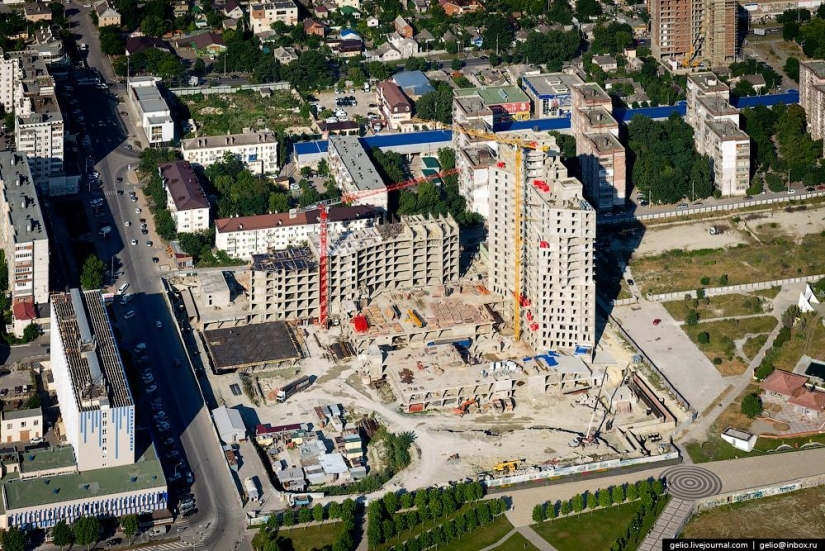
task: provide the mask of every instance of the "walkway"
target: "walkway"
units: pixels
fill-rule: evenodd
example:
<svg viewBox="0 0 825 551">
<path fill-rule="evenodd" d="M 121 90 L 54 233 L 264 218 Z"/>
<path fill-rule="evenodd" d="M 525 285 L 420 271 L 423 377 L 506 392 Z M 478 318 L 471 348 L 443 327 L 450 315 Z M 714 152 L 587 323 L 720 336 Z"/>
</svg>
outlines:
<svg viewBox="0 0 825 551">
<path fill-rule="evenodd" d="M 498 541 L 477 551 L 492 551 L 503 544 L 516 533 L 520 534 L 541 551 L 556 551 L 558 550 L 540 536 L 530 527 L 526 525 L 526 527 L 515 528 L 509 532 Z"/>
</svg>

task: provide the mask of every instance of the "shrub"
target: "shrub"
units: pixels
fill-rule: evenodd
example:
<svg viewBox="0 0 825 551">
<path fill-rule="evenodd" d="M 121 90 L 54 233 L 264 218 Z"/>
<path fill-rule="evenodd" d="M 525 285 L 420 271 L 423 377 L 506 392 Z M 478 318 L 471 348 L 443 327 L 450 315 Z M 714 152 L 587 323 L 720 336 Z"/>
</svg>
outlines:
<svg viewBox="0 0 825 551">
<path fill-rule="evenodd" d="M 745 396 L 741 404 L 741 412 L 750 418 L 753 418 L 761 414 L 763 406 L 761 399 L 757 393 L 751 393 Z"/>
<path fill-rule="evenodd" d="M 690 310 L 687 314 L 685 320 L 685 324 L 689 326 L 694 326 L 698 324 L 700 318 L 699 313 L 695 310 Z"/>
<path fill-rule="evenodd" d="M 791 331 L 787 326 L 783 326 L 778 333 L 773 345 L 776 348 L 781 348 L 784 344 L 790 340 L 791 335 Z"/>
<path fill-rule="evenodd" d="M 710 278 L 708 277 L 702 277 L 700 281 L 700 283 L 704 286 L 709 285 L 710 281 Z M 699 291 L 697 291 L 697 297 L 699 298 L 703 298 L 698 296 Z"/>
<path fill-rule="evenodd" d="M 710 341 L 710 337 L 708 332 L 701 332 L 697 335 L 697 339 L 700 344 L 708 344 Z"/>
<path fill-rule="evenodd" d="M 715 357 L 713 360 L 713 364 L 719 366 L 717 365 L 721 365 L 723 363 L 723 359 L 719 357 Z"/>
<path fill-rule="evenodd" d="M 722 286 L 727 286 L 728 284 L 728 276 L 729 275 L 725 274 L 721 276 L 719 280 L 719 285 Z"/>
</svg>

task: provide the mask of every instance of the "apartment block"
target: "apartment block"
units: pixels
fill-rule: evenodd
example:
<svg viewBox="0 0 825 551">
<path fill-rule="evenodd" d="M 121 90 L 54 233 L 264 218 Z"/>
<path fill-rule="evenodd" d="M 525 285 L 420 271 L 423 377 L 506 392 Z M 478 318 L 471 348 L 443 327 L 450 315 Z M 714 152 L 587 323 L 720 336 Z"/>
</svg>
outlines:
<svg viewBox="0 0 825 551">
<path fill-rule="evenodd" d="M 821 60 L 800 61 L 799 86 L 800 104 L 805 111 L 807 120 L 808 130 L 814 140 L 825 138 L 825 61 Z"/>
<path fill-rule="evenodd" d="M 387 124 L 389 129 L 396 129 L 402 124 L 411 120 L 413 115 L 413 104 L 404 94 L 398 86 L 393 81 L 386 81 L 378 84 L 376 88 L 376 97 L 379 108 Z"/>
<path fill-rule="evenodd" d="M 454 123 L 466 123 L 481 120 L 490 125 L 516 120 L 529 120 L 531 112 L 531 105 L 530 98 L 517 86 L 510 85 L 506 86 L 484 86 L 477 88 L 454 89 L 453 119 Z"/>
<path fill-rule="evenodd" d="M 572 87 L 572 99 L 571 128 L 576 141 L 583 182 L 587 194 L 598 212 L 609 211 L 615 206 L 623 206 L 627 196 L 626 157 L 624 148 L 618 140 L 619 134 L 618 123 L 612 115 L 612 102 L 610 97 L 598 84 L 590 83 Z"/>
<path fill-rule="evenodd" d="M 23 155 L 15 152 L 0 152 L 0 187 L 2 191 L 0 198 L 0 244 L 5 252 L 12 303 L 13 322 L 15 335 L 21 337 L 26 326 L 39 318 L 46 317 L 49 297 L 49 248 L 47 231 L 36 188 L 29 165 Z"/>
<path fill-rule="evenodd" d="M 254 255 L 266 254 L 269 250 L 278 250 L 297 245 L 307 241 L 310 235 L 319 233 L 320 208 L 312 211 L 268 214 L 263 215 L 220 219 L 215 221 L 215 240 L 216 248 L 225 252 L 232 258 L 251 260 Z M 328 215 L 328 230 L 336 232 L 352 231 L 366 228 L 378 223 L 375 210 L 370 206 L 345 206 L 331 209 Z"/>
<path fill-rule="evenodd" d="M 422 216 L 401 217 L 400 222 L 377 225 L 356 231 L 330 232 L 328 263 L 330 310 L 333 315 L 351 311 L 359 299 L 372 297 L 385 291 L 409 290 L 434 285 L 442 285 L 458 281 L 459 226 L 450 216 L 434 218 Z M 265 322 L 280 320 L 310 320 L 319 317 L 318 269 L 320 238 L 317 234 L 309 234 L 309 247 L 292 248 L 253 256 L 250 290 L 250 321 Z"/>
<path fill-rule="evenodd" d="M 694 67 L 703 62 L 713 66 L 727 65 L 735 60 L 736 52 L 737 29 L 736 4 L 735 0 L 648 0 L 648 10 L 650 17 L 651 51 L 656 58 L 667 63 L 671 69 Z"/>
<path fill-rule="evenodd" d="M 534 118 L 551 118 L 570 117 L 572 109 L 572 88 L 584 82 L 576 75 L 570 75 L 563 73 L 549 73 L 532 76 L 526 76 L 522 78 L 522 87 L 532 102 Z"/>
<path fill-rule="evenodd" d="M 20 57 L 6 54 L 0 48 L 0 103 L 6 112 L 14 111 L 18 102 L 17 95 L 22 92 L 22 88 L 18 89 L 17 85 L 22 78 L 22 70 Z"/>
<path fill-rule="evenodd" d="M 557 350 L 572 350 L 579 346 L 592 347 L 595 342 L 595 316 L 594 247 L 596 227 L 596 212 L 584 198 L 582 183 L 569 176 L 561 161 L 555 139 L 546 135 L 532 134 L 522 138 L 536 141 L 538 149 L 524 151 L 521 169 L 521 181 L 516 181 L 516 150 L 509 145 L 501 144 L 497 163 L 490 167 L 490 193 L 488 289 L 509 299 L 514 296 L 516 285 L 515 263 L 517 254 L 521 256 L 521 281 L 520 313 L 523 339 L 536 351 Z M 515 209 L 516 193 L 521 193 L 521 203 L 524 210 L 521 229 L 515 226 Z M 522 250 L 515 250 L 516 231 L 522 234 Z"/>
<path fill-rule="evenodd" d="M 272 30 L 272 24 L 278 21 L 282 22 L 287 25 L 295 25 L 298 21 L 298 8 L 296 4 L 290 0 L 279 0 L 279 1 L 260 4 L 254 4 L 250 6 L 250 23 L 252 32 L 257 35 Z"/>
<path fill-rule="evenodd" d="M 82 291 L 73 288 L 70 293 L 52 295 L 51 300 L 52 306 L 50 342 L 51 347 L 50 360 L 59 401 L 65 436 L 73 449 L 78 470 L 82 471 L 135 464 L 136 459 L 135 440 L 135 406 L 103 298 L 99 291 Z"/>
<path fill-rule="evenodd" d="M 174 121 L 171 116 L 171 112 L 158 87 L 158 78 L 150 76 L 144 77 L 131 77 L 128 82 L 129 96 L 137 108 L 140 118 L 140 125 L 150 145 L 158 145 L 170 142 L 174 139 Z"/>
<path fill-rule="evenodd" d="M 278 143 L 275 134 L 268 131 L 254 132 L 221 136 L 208 136 L 198 137 L 182 141 L 181 150 L 184 159 L 192 163 L 205 167 L 223 160 L 228 153 L 244 163 L 253 174 L 276 174 L 278 170 Z"/>
<path fill-rule="evenodd" d="M 159 170 L 167 195 L 167 207 L 171 214 L 176 226 L 176 231 L 190 233 L 207 230 L 210 223 L 210 206 L 199 180 L 190 163 L 186 161 L 176 161 L 176 162 L 161 164 Z"/>
<path fill-rule="evenodd" d="M 697 152 L 710 158 L 714 176 L 714 185 L 725 196 L 745 195 L 750 183 L 750 137 L 739 128 L 740 118 L 738 110 L 729 104 L 729 90 L 727 85 L 718 80 L 715 74 L 708 72 L 689 75 L 687 81 L 687 122 L 694 130 L 694 142 Z"/>
<path fill-rule="evenodd" d="M 461 194 L 467 201 L 467 208 L 485 218 L 489 218 L 489 209 L 490 191 L 489 182 L 490 168 L 496 161 L 496 149 L 492 148 L 494 144 L 483 143 L 456 149 L 456 166 L 459 171 L 459 190 Z"/>
<path fill-rule="evenodd" d="M 361 196 L 356 198 L 350 203 L 356 205 L 371 205 L 386 211 L 388 204 L 388 195 L 386 187 L 368 154 L 358 138 L 353 136 L 330 136 L 328 142 L 328 151 L 327 160 L 331 176 L 344 194 L 355 194 Z"/>
</svg>

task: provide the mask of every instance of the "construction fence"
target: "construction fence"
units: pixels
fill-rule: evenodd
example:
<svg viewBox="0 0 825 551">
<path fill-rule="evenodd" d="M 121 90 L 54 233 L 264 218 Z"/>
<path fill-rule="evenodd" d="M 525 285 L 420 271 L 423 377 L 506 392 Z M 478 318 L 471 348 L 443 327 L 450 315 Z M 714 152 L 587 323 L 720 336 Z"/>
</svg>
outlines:
<svg viewBox="0 0 825 551">
<path fill-rule="evenodd" d="M 825 274 L 816 274 L 818 275 L 803 276 L 792 278 L 719 287 L 708 288 L 704 289 L 705 296 L 711 297 L 760 290 L 768 289 L 794 283 L 811 283 L 819 280 L 825 278 Z M 697 289 L 678 292 L 667 293 L 654 295 L 646 295 L 646 298 L 651 301 L 664 302 L 682 300 L 688 295 L 692 298 L 696 298 Z M 631 304 L 636 302 L 635 299 L 624 299 L 621 304 Z M 615 304 L 619 305 L 620 301 L 616 301 Z"/>
</svg>

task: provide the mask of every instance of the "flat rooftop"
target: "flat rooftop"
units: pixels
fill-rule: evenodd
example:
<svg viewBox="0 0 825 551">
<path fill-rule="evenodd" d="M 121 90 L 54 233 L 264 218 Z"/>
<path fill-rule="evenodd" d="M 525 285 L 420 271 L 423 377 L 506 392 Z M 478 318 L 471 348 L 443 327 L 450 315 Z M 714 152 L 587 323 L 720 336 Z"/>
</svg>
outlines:
<svg viewBox="0 0 825 551">
<path fill-rule="evenodd" d="M 810 60 L 806 61 L 801 61 L 800 65 L 805 67 L 812 71 L 817 78 L 821 79 L 825 79 L 825 61 L 821 60 Z"/>
<path fill-rule="evenodd" d="M 710 97 L 701 97 L 698 101 L 710 114 L 716 116 L 735 115 L 740 112 L 730 104 L 726 99 L 716 96 L 712 96 Z"/>
<path fill-rule="evenodd" d="M 218 294 L 224 292 L 231 292 L 229 285 L 222 271 L 214 271 L 210 272 L 204 271 L 198 274 L 201 289 L 203 293 L 209 295 Z"/>
<path fill-rule="evenodd" d="M 704 72 L 687 75 L 688 81 L 694 84 L 705 94 L 728 92 L 729 90 L 728 86 L 724 83 L 712 72 Z"/>
<path fill-rule="evenodd" d="M 359 191 L 385 189 L 386 187 L 368 154 L 358 138 L 354 136 L 330 136 L 328 141 L 329 147 L 335 151 L 349 174 L 354 187 Z"/>
<path fill-rule="evenodd" d="M 156 488 L 160 491 L 166 491 L 166 483 L 162 468 L 154 449 L 151 445 L 141 458 L 134 464 L 54 476 L 25 479 L 4 477 L 2 482 L 6 501 L 6 511 L 77 500 L 97 498 L 103 496 Z"/>
<path fill-rule="evenodd" d="M 724 141 L 749 141 L 749 136 L 730 120 L 725 119 L 723 120 L 710 122 L 708 126 L 715 135 Z"/>
<path fill-rule="evenodd" d="M 246 146 L 260 144 L 272 144 L 277 143 L 277 138 L 272 132 L 258 132 L 257 133 L 239 134 L 233 134 L 217 136 L 203 136 L 182 141 L 181 145 L 183 150 L 194 150 L 218 148 L 225 148 L 235 146 Z"/>
<path fill-rule="evenodd" d="M 574 88 L 579 94 L 582 97 L 585 104 L 594 103 L 600 103 L 607 102 L 612 105 L 612 101 L 610 97 L 598 84 L 592 83 L 582 84 Z"/>
<path fill-rule="evenodd" d="M 589 202 L 583 196 L 583 185 L 578 179 L 571 177 L 564 177 L 552 182 L 548 184 L 546 189 L 534 182 L 529 188 L 530 192 L 538 195 L 546 204 L 560 208 L 572 210 L 594 211 Z"/>
<path fill-rule="evenodd" d="M 595 145 L 597 152 L 602 153 L 612 153 L 620 151 L 624 151 L 624 147 L 618 139 L 612 134 L 608 132 L 602 132 L 604 133 L 589 134 L 585 137 L 588 139 Z"/>
<path fill-rule="evenodd" d="M 138 101 L 140 109 L 143 114 L 156 113 L 166 113 L 169 108 L 156 85 L 151 86 L 133 86 L 132 90 Z"/>
<path fill-rule="evenodd" d="M 126 407 L 134 404 L 121 359 L 101 293 L 97 291 L 82 291 L 73 288 L 69 294 L 52 294 L 52 315 L 56 317 L 58 329 L 68 367 L 69 375 L 80 411 L 98 410 L 103 404 L 112 407 Z"/>
<path fill-rule="evenodd" d="M 22 473 L 32 473 L 69 467 L 76 464 L 72 446 L 60 446 L 62 447 L 43 448 L 20 452 L 21 461 L 20 466 Z"/>
<path fill-rule="evenodd" d="M 618 124 L 610 111 L 602 107 L 595 107 L 583 111 L 583 114 L 588 118 L 590 126 L 595 128 L 602 127 L 616 127 Z"/>
<path fill-rule="evenodd" d="M 313 270 L 317 268 L 318 263 L 311 251 L 308 247 L 292 247 L 294 248 L 279 250 L 273 250 L 264 254 L 258 254 L 252 255 L 252 264 L 251 269 L 254 271 L 261 271 L 269 273 L 274 272 L 287 272 L 305 270 Z"/>
<path fill-rule="evenodd" d="M 526 76 L 522 77 L 522 83 L 525 88 L 531 90 L 538 98 L 551 98 L 557 96 L 561 96 L 570 95 L 573 86 L 583 84 L 582 79 L 576 75 L 570 75 L 563 73 L 547 73 L 533 76 Z"/>
<path fill-rule="evenodd" d="M 0 152 L 0 180 L 2 184 L 3 201 L 7 210 L 11 228 L 9 234 L 13 237 L 14 243 L 21 243 L 41 239 L 48 239 L 44 223 L 44 219 L 37 193 L 25 154 L 10 151 Z"/>
<path fill-rule="evenodd" d="M 529 103 L 531 99 L 517 86 L 511 84 L 506 86 L 484 86 L 477 88 L 454 89 L 454 97 L 458 98 L 475 97 L 481 99 L 486 106 L 504 104 L 508 103 L 525 102 Z"/>
<path fill-rule="evenodd" d="M 248 366 L 265 363 L 286 361 L 300 359 L 302 355 L 293 335 L 291 327 L 283 320 L 269 323 L 255 324 L 238 327 L 205 330 L 204 337 L 216 368 L 222 370 L 242 368 Z"/>
</svg>

